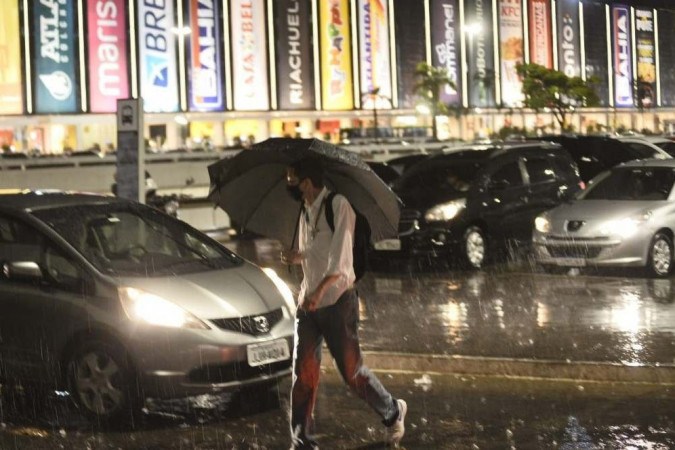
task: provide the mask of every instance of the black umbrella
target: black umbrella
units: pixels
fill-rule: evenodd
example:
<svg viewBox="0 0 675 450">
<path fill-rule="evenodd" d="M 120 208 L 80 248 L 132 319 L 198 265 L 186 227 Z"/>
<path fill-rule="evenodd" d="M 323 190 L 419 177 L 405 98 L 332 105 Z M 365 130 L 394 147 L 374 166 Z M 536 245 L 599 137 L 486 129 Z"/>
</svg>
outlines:
<svg viewBox="0 0 675 450">
<path fill-rule="evenodd" d="M 299 214 L 299 204 L 291 199 L 286 190 L 286 168 L 295 161 L 308 157 L 320 158 L 324 169 L 324 181 L 328 188 L 345 196 L 356 209 L 367 218 L 371 229 L 371 238 L 373 242 L 397 236 L 400 211 L 399 207 L 400 201 L 390 188 L 354 153 L 317 139 L 272 138 L 255 145 L 251 149 L 242 151 L 233 157 L 213 164 L 208 167 L 211 185 L 209 199 L 225 210 L 233 221 L 237 222 L 243 228 L 259 234 L 279 240 L 287 246 L 291 245 Z"/>
</svg>

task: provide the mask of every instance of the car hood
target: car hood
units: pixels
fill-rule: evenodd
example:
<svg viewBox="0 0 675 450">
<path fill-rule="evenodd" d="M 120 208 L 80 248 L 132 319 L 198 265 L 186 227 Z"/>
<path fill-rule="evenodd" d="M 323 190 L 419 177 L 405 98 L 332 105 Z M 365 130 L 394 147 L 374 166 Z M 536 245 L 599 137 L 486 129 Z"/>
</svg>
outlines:
<svg viewBox="0 0 675 450">
<path fill-rule="evenodd" d="M 122 285 L 140 289 L 159 296 L 181 307 L 202 319 L 211 319 L 228 318 L 253 315 L 277 309 L 285 305 L 283 298 L 274 284 L 261 269 L 248 262 L 238 267 L 175 276 L 146 278 L 120 278 Z"/>
<path fill-rule="evenodd" d="M 452 192 L 427 189 L 414 189 L 412 190 L 394 190 L 401 200 L 405 209 L 414 209 L 423 211 L 437 205 L 459 199 L 468 197 L 469 192 Z"/>
<path fill-rule="evenodd" d="M 567 222 L 572 221 L 581 221 L 585 223 L 583 231 L 588 231 L 611 220 L 639 217 L 644 214 L 662 207 L 669 203 L 664 201 L 625 201 L 603 200 L 581 200 L 562 204 L 548 212 L 548 218 L 551 225 L 551 233 L 557 234 L 566 232 L 565 227 Z"/>
</svg>

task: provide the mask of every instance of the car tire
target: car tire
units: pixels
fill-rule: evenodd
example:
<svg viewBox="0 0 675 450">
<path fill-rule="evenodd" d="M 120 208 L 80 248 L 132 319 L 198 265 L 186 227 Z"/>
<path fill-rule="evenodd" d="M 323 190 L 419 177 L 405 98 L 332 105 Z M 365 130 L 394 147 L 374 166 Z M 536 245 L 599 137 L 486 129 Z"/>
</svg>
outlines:
<svg viewBox="0 0 675 450">
<path fill-rule="evenodd" d="M 486 264 L 487 258 L 487 240 L 483 231 L 479 226 L 470 226 L 464 231 L 461 248 L 461 252 L 462 262 L 470 269 L 475 270 L 479 270 Z"/>
<path fill-rule="evenodd" d="M 650 243 L 648 254 L 646 267 L 647 275 L 654 278 L 664 278 L 669 276 L 672 270 L 673 258 L 673 243 L 671 238 L 666 234 L 660 232 L 655 234 Z"/>
<path fill-rule="evenodd" d="M 565 274 L 570 271 L 570 267 L 563 267 L 555 265 L 547 264 L 540 264 L 539 266 L 543 271 L 544 272 L 548 274 L 555 274 L 557 275 L 561 274 Z"/>
<path fill-rule="evenodd" d="M 136 373 L 126 353 L 118 347 L 101 340 L 93 340 L 80 343 L 72 352 L 67 365 L 67 379 L 69 392 L 81 411 L 96 424 L 105 426 L 122 424 L 136 426 L 141 416 L 141 410 L 144 398 L 137 379 Z"/>
</svg>

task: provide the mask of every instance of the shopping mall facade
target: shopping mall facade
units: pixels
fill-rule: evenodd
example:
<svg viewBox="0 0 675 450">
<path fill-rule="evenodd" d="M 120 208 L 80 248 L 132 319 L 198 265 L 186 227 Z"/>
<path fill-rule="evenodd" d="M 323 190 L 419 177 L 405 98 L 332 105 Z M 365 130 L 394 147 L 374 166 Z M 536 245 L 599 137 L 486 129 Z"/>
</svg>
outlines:
<svg viewBox="0 0 675 450">
<path fill-rule="evenodd" d="M 340 130 L 378 125 L 398 129 L 430 125 L 414 92 L 414 67 L 421 61 L 446 68 L 456 87 L 443 89 L 442 100 L 464 114 L 439 118 L 440 137 L 471 138 L 488 135 L 506 125 L 535 129 L 554 122 L 550 114 L 522 109 L 521 83 L 514 69 L 518 62 L 534 62 L 575 76 L 599 78 L 600 108 L 576 110 L 571 122 L 578 131 L 624 128 L 674 131 L 675 111 L 675 2 L 651 0 L 632 1 L 566 0 L 4 0 L 0 22 L 0 143 L 21 150 L 37 149 L 48 154 L 116 142 L 116 99 L 143 97 L 145 136 L 166 148 L 203 144 L 206 139 L 214 146 L 229 146 L 237 139 L 261 139 L 284 135 L 338 139 Z"/>
</svg>

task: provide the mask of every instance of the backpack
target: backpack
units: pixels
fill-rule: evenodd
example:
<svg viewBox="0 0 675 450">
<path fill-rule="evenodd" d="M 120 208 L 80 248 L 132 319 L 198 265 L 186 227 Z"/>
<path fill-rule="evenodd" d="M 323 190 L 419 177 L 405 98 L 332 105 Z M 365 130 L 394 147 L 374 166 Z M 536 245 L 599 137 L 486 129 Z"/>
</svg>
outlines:
<svg viewBox="0 0 675 450">
<path fill-rule="evenodd" d="M 356 217 L 353 241 L 353 267 L 357 282 L 362 278 L 368 268 L 368 256 L 372 246 L 370 241 L 371 239 L 371 228 L 365 216 L 352 206 L 353 211 L 354 210 Z M 327 206 L 330 206 L 325 208 L 325 218 L 332 232 L 334 232 L 334 213 L 332 205 L 336 192 L 330 192 L 327 196 L 325 201 Z"/>
</svg>

